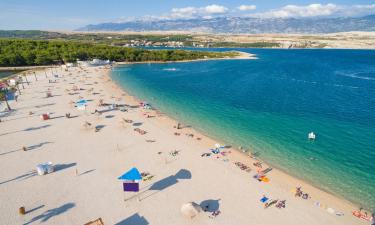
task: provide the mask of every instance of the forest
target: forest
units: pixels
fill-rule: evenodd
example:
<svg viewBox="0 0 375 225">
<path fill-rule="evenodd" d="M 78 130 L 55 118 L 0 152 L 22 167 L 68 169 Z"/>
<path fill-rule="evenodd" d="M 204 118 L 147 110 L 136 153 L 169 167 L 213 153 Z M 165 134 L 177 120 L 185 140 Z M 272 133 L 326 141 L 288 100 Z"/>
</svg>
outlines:
<svg viewBox="0 0 375 225">
<path fill-rule="evenodd" d="M 161 61 L 169 61 L 192 60 L 206 58 L 215 58 L 234 57 L 239 53 L 233 52 L 213 52 L 201 51 L 175 50 L 149 50 L 138 48 L 129 48 L 117 46 L 111 46 L 103 44 L 86 43 L 82 42 L 62 41 L 35 40 L 27 39 L 0 39 L 0 66 L 32 66 L 58 64 L 69 62 L 74 62 L 77 60 L 90 60 L 95 58 L 108 60 L 119 62 Z"/>
</svg>

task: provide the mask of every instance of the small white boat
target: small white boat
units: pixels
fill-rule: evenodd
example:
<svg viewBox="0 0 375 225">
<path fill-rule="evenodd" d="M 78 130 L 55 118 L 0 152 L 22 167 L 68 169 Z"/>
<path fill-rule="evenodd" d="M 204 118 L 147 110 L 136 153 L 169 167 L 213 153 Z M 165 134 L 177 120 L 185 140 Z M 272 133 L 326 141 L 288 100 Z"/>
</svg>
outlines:
<svg viewBox="0 0 375 225">
<path fill-rule="evenodd" d="M 308 135 L 308 139 L 313 140 L 315 140 L 316 136 L 314 132 L 310 132 Z"/>
<path fill-rule="evenodd" d="M 175 68 L 165 68 L 164 71 L 177 71 L 177 69 Z"/>
</svg>

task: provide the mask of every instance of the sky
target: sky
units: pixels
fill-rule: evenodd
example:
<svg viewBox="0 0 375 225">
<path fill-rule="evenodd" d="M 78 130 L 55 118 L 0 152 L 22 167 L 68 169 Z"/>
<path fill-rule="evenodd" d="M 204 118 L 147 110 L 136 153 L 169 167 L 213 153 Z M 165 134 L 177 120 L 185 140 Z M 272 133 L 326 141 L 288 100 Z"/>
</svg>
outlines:
<svg viewBox="0 0 375 225">
<path fill-rule="evenodd" d="M 50 0 L 0 0 L 0 29 L 4 30 L 19 29 L 66 30 L 73 30 L 86 25 L 107 22 L 122 22 L 137 19 L 148 20 L 171 19 L 209 18 L 221 16 L 246 16 L 263 18 L 312 17 L 364 16 L 365 15 L 375 14 L 375 0 L 318 0 L 314 1 L 304 0 L 193 0 L 102 0 L 98 1 L 94 0 L 64 0 L 60 1 Z"/>
</svg>

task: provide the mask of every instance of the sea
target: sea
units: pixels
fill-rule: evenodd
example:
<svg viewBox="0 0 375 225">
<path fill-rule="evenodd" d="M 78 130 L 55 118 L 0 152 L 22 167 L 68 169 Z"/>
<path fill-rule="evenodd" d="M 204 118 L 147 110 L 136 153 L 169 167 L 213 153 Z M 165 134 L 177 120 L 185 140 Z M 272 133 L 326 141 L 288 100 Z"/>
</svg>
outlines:
<svg viewBox="0 0 375 225">
<path fill-rule="evenodd" d="M 310 49 L 227 49 L 203 49 L 211 51 L 239 50 L 257 55 L 258 59 L 252 60 L 215 60 L 175 63 L 145 64 L 122 65 L 114 68 L 111 75 L 112 79 L 128 92 L 147 102 L 176 119 L 210 136 L 235 147 L 242 146 L 273 166 L 331 193 L 371 210 L 375 209 L 375 50 Z M 308 135 L 312 131 L 316 136 L 316 140 L 309 140 Z"/>
<path fill-rule="evenodd" d="M 17 72 L 11 71 L 0 71 L 0 79 L 3 78 L 10 76 L 16 73 Z"/>
</svg>

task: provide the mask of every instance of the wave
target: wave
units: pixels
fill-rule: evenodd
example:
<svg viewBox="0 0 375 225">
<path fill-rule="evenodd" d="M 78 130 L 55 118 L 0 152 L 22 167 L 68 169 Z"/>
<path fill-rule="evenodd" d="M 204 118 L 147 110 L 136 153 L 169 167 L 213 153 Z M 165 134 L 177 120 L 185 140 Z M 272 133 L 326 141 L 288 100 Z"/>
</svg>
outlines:
<svg viewBox="0 0 375 225">
<path fill-rule="evenodd" d="M 334 84 L 331 86 L 340 87 L 348 88 L 357 89 L 361 87 L 354 86 L 350 86 L 339 84 Z M 330 84 L 326 84 L 324 85 L 328 85 Z"/>
<path fill-rule="evenodd" d="M 358 74 L 363 74 L 363 72 L 356 73 L 352 74 L 348 74 L 339 72 L 337 73 L 335 73 L 341 76 L 342 76 L 358 79 L 367 80 L 371 80 L 375 81 L 375 77 L 362 76 L 358 76 Z"/>
<path fill-rule="evenodd" d="M 307 83 L 315 85 L 318 84 L 318 85 L 321 84 L 327 86 L 331 86 L 343 88 L 347 88 L 356 89 L 361 88 L 357 86 L 351 86 L 339 84 L 322 83 L 319 83 L 314 81 L 310 81 L 300 80 L 292 78 L 291 80 L 296 82 Z"/>
</svg>

